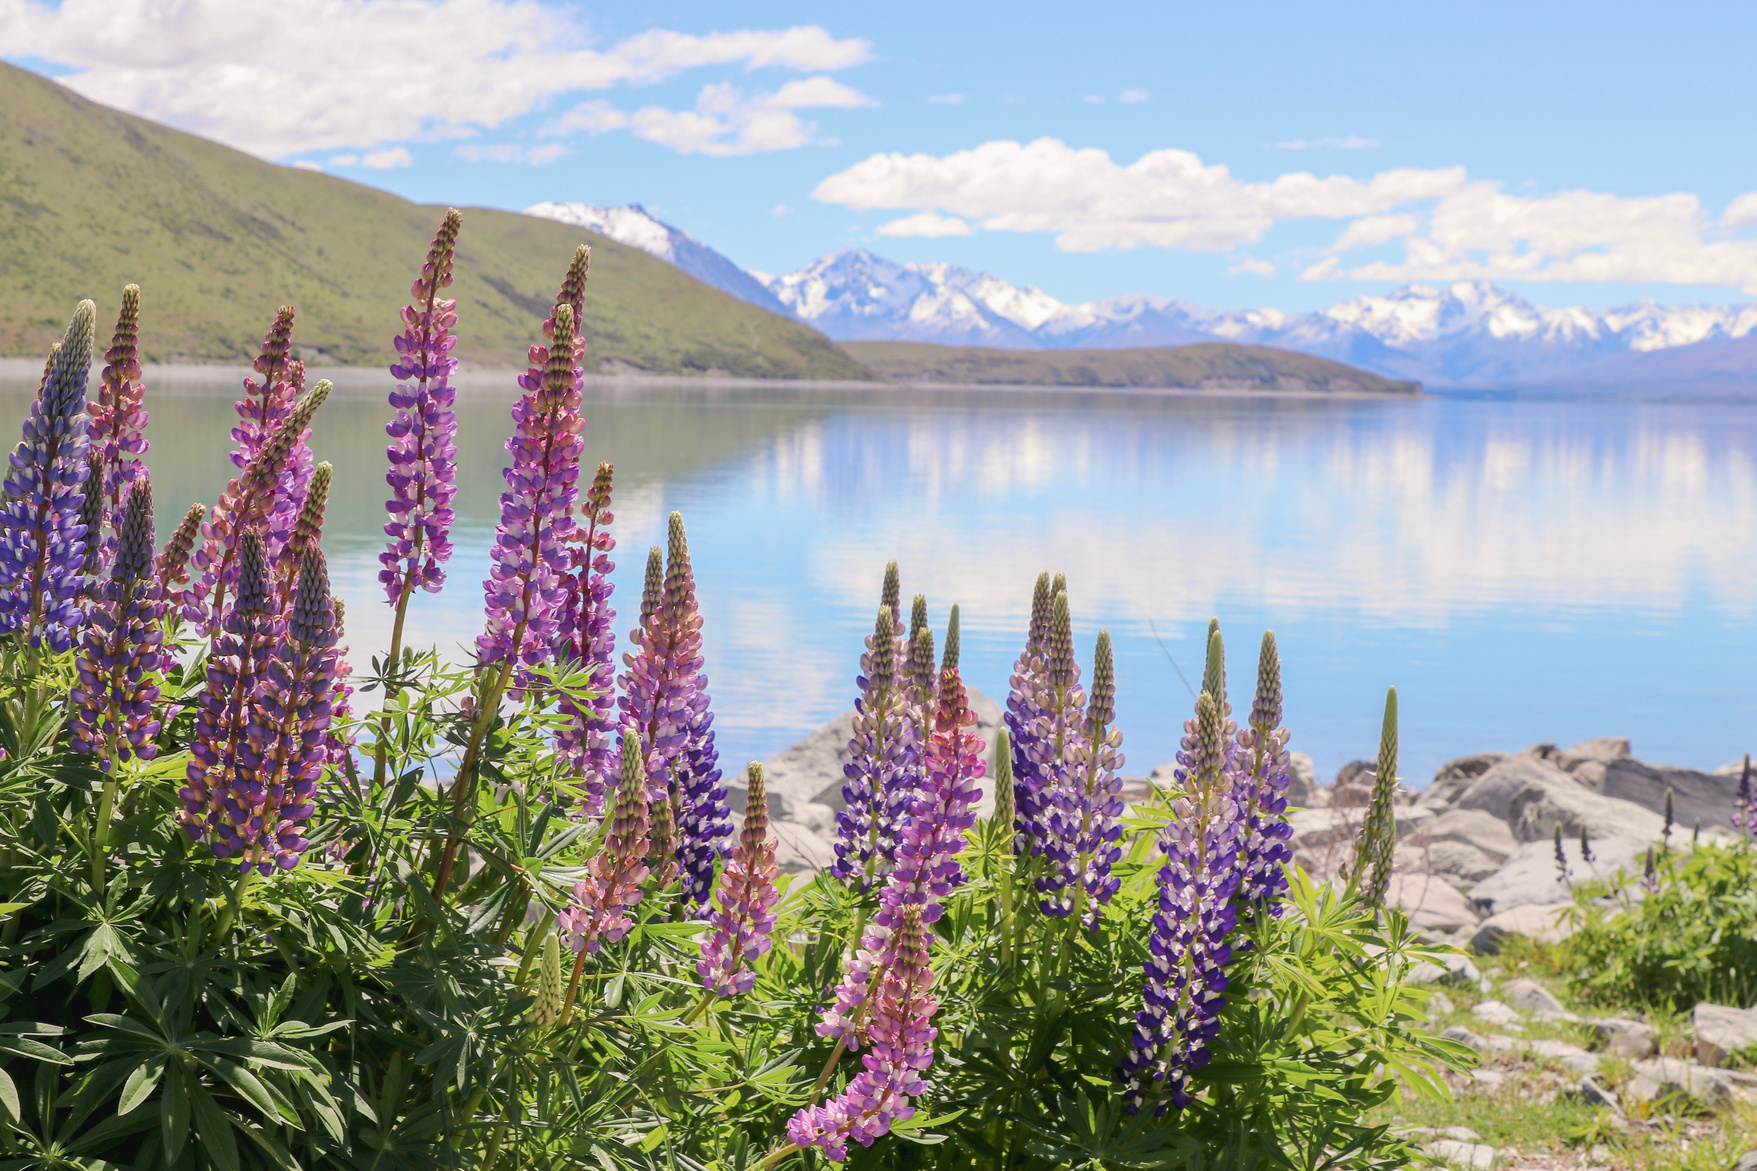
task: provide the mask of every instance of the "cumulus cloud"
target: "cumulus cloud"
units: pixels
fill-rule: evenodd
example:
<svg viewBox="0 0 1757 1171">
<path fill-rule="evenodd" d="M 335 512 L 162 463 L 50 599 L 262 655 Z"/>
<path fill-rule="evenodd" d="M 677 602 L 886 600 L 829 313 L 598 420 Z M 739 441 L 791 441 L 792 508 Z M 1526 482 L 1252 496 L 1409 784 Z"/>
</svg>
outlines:
<svg viewBox="0 0 1757 1171">
<path fill-rule="evenodd" d="M 1228 268 L 1228 272 L 1235 275 L 1246 274 L 1258 275 L 1266 278 L 1275 276 L 1277 269 L 1274 263 L 1255 257 L 1245 257 Z"/>
<path fill-rule="evenodd" d="M 456 151 L 457 156 L 471 162 L 490 162 L 510 164 L 539 165 L 550 163 L 566 154 L 568 149 L 560 144 L 553 143 L 534 148 L 513 144 L 501 144 L 485 145 L 471 144 L 459 147 Z"/>
<path fill-rule="evenodd" d="M 790 81 L 773 93 L 748 97 L 730 83 L 704 85 L 693 110 L 674 110 L 653 106 L 627 113 L 600 99 L 580 104 L 543 130 L 545 135 L 562 135 L 582 131 L 594 134 L 626 129 L 645 139 L 687 154 L 736 155 L 788 149 L 809 145 L 833 145 L 833 140 L 817 139 L 815 126 L 802 120 L 795 111 L 810 108 L 851 108 L 877 104 L 865 95 L 831 78 L 821 76 Z"/>
<path fill-rule="evenodd" d="M 366 153 L 360 160 L 360 166 L 376 169 L 390 169 L 413 166 L 413 159 L 406 147 L 398 146 Z"/>
<path fill-rule="evenodd" d="M 975 229 L 961 219 L 940 216 L 930 212 L 925 212 L 887 223 L 877 228 L 877 233 L 882 236 L 936 238 L 970 236 L 975 234 Z"/>
<path fill-rule="evenodd" d="M 944 156 L 877 154 L 820 182 L 814 197 L 862 211 L 885 210 L 914 213 L 879 229 L 889 234 L 927 234 L 945 218 L 967 230 L 1051 233 L 1066 252 L 1150 246 L 1220 252 L 1257 243 L 1279 222 L 1313 219 L 1347 221 L 1336 242 L 1300 274 L 1305 280 L 1350 279 L 1393 282 L 1471 279 L 1721 285 L 1757 292 L 1756 192 L 1739 196 L 1717 220 L 1691 193 L 1632 198 L 1586 190 L 1531 197 L 1509 194 L 1496 182 L 1471 179 L 1463 168 L 1387 170 L 1366 178 L 1290 172 L 1263 182 L 1247 182 L 1187 151 L 1159 149 L 1125 165 L 1098 149 L 1077 149 L 1053 138 L 1030 142 L 998 141 Z M 1351 254 L 1369 250 L 1381 253 L 1351 264 Z"/>
<path fill-rule="evenodd" d="M 86 96 L 268 157 L 346 147 L 359 149 L 498 126 L 568 92 L 656 82 L 702 67 L 782 68 L 813 73 L 845 68 L 868 58 L 867 41 L 836 38 L 818 26 L 692 34 L 655 29 L 600 48 L 575 13 L 531 0 L 325 0 L 318 20 L 308 6 L 269 0 L 81 0 L 0 0 L 0 41 L 11 55 L 40 57 L 79 70 L 61 80 Z M 420 46 L 418 61 L 398 46 Z"/>
<path fill-rule="evenodd" d="M 1124 103 L 1137 103 L 1149 100 L 1151 94 L 1144 89 L 1133 88 L 1123 91 L 1118 100 Z"/>
<path fill-rule="evenodd" d="M 1350 135 L 1342 138 L 1299 139 L 1280 142 L 1275 145 L 1280 149 L 1291 150 L 1322 149 L 1326 148 L 1352 150 L 1379 148 L 1383 143 L 1376 140 L 1359 136 Z"/>
</svg>

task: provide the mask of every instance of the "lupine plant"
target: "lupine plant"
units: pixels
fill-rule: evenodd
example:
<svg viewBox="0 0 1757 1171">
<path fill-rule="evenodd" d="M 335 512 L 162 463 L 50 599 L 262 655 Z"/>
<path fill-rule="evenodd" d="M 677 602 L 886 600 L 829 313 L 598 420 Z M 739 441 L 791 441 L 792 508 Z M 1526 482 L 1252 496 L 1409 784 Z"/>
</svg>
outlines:
<svg viewBox="0 0 1757 1171">
<path fill-rule="evenodd" d="M 238 410 L 232 482 L 213 508 L 193 507 L 155 558 L 151 480 L 131 467 L 120 501 L 81 521 L 86 483 L 109 492 L 110 470 L 91 471 L 84 396 L 95 306 L 86 301 L 46 366 L 0 518 L 0 997 L 0 1167 L 202 1171 L 570 1171 L 574 1169 L 979 1168 L 1285 1166 L 1389 1168 L 1411 1157 L 1408 1141 L 1362 1119 L 1394 1093 L 1443 1093 L 1437 1073 L 1465 1051 L 1430 1035 L 1409 968 L 1428 957 L 1399 911 L 1312 883 L 1286 857 L 1286 748 L 1277 653 L 1266 638 L 1247 728 L 1229 721 L 1219 634 L 1169 789 L 1126 788 L 1110 637 L 1080 641 L 1063 578 L 1040 577 L 1003 734 L 982 743 L 961 668 L 960 607 L 953 606 L 937 667 L 924 598 L 903 627 L 895 562 L 856 676 L 857 704 L 835 865 L 820 873 L 781 874 L 762 768 L 752 764 L 735 842 L 713 741 L 697 583 L 680 516 L 651 556 L 623 677 L 610 669 L 610 465 L 580 494 L 586 252 L 575 255 L 520 383 L 480 640 L 461 665 L 412 645 L 372 660 L 379 708 L 356 714 L 321 532 L 330 472 L 309 445 L 327 383 L 304 390 L 290 306 L 277 315 Z M 451 506 L 449 397 L 453 213 L 444 220 L 402 319 L 391 420 L 386 598 L 401 618 L 414 587 L 443 589 Z M 128 292 L 96 409 L 102 448 L 147 419 L 132 343 L 139 300 Z M 86 577 L 88 532 L 114 536 Z M 1075 645 L 1093 646 L 1086 688 Z M 115 452 L 145 452 L 130 430 Z"/>
</svg>

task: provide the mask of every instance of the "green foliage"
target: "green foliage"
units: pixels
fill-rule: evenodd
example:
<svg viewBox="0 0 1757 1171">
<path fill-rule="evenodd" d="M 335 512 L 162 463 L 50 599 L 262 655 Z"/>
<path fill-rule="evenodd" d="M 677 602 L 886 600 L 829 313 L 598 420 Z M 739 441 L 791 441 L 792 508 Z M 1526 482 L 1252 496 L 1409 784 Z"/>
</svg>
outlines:
<svg viewBox="0 0 1757 1171">
<path fill-rule="evenodd" d="M 384 784 L 346 764 L 329 777 L 306 859 L 292 872 L 244 880 L 175 827 L 192 717 L 171 720 L 155 760 L 119 771 L 115 819 L 99 849 L 94 826 L 106 778 L 66 749 L 59 698 L 70 683 L 68 660 L 11 654 L 0 671 L 0 962 L 0 1167 L 263 1171 L 821 1166 L 819 1156 L 788 1151 L 784 1126 L 820 1085 L 831 1095 L 860 1067 L 813 1030 L 867 904 L 824 875 L 792 885 L 752 993 L 725 1001 L 704 998 L 694 976 L 702 926 L 683 917 L 674 893 L 650 892 L 625 940 L 559 965 L 569 1007 L 539 1011 L 545 942 L 598 843 L 598 827 L 571 814 L 571 784 L 550 750 L 553 689 L 580 690 L 584 676 L 557 680 L 493 722 L 481 748 L 483 784 L 468 794 L 467 863 L 441 899 L 431 897 L 435 855 L 457 823 L 449 783 L 470 725 L 461 708 L 473 680 L 414 653 L 366 682 L 392 690 L 384 711 L 354 731 L 387 747 Z M 1282 915 L 1256 922 L 1233 964 L 1221 1037 L 1186 1112 L 1125 1114 L 1114 1077 L 1140 1003 L 1143 959 L 1155 901 L 1153 838 L 1171 812 L 1160 800 L 1137 807 L 1116 898 L 1093 935 L 1041 915 L 1026 897 L 1036 873 L 1013 858 L 1008 827 L 980 825 L 963 857 L 970 880 L 950 897 L 933 946 L 939 1031 L 931 1092 L 891 1136 L 849 1157 L 856 1168 L 1158 1168 L 1254 1166 L 1393 1168 L 1409 1159 L 1409 1144 L 1365 1117 L 1402 1088 L 1441 1097 L 1437 1071 L 1468 1056 L 1424 1029 L 1424 991 L 1404 981 L 1424 950 L 1395 910 L 1382 918 L 1297 873 Z M 188 692 L 202 677 L 199 658 L 166 680 L 167 698 Z"/>
<path fill-rule="evenodd" d="M 1563 947 L 1562 960 L 1582 995 L 1609 1005 L 1646 1010 L 1687 1011 L 1703 1000 L 1749 1008 L 1757 1003 L 1757 852 L 1747 842 L 1726 846 L 1703 843 L 1687 855 L 1667 855 L 1656 863 L 1657 890 L 1647 891 L 1632 877 L 1621 873 L 1606 881 L 1579 885 L 1576 890 L 1578 930 Z"/>
</svg>

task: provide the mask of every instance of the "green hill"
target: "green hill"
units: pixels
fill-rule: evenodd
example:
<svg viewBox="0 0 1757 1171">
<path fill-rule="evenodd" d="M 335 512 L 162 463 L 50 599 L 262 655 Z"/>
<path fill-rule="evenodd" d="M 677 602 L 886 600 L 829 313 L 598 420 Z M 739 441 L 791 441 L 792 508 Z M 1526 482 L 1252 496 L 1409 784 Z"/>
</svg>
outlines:
<svg viewBox="0 0 1757 1171">
<path fill-rule="evenodd" d="M 1387 379 L 1373 373 L 1317 357 L 1273 348 L 1217 342 L 1158 348 L 1102 350 L 1027 351 L 974 347 L 952 347 L 928 343 L 864 341 L 841 343 L 848 353 L 890 381 L 915 383 L 1002 384 L 1134 388 L 1173 388 L 1321 393 L 1420 394 L 1420 383 Z"/>
<path fill-rule="evenodd" d="M 92 296 L 102 315 L 114 313 L 123 283 L 142 286 L 142 356 L 150 361 L 234 362 L 254 355 L 278 304 L 299 307 L 296 342 L 307 361 L 368 365 L 390 362 L 397 315 L 444 211 L 338 178 L 271 164 L 227 147 L 92 103 L 50 80 L 0 62 L 0 355 L 39 357 L 60 333 L 76 300 Z M 503 211 L 466 208 L 453 294 L 459 299 L 459 357 L 475 366 L 521 365 L 578 242 L 594 246 L 586 306 L 587 369 L 637 369 L 657 373 L 720 373 L 739 377 L 871 379 L 873 375 L 820 333 L 708 287 L 662 261 L 580 229 Z"/>
</svg>

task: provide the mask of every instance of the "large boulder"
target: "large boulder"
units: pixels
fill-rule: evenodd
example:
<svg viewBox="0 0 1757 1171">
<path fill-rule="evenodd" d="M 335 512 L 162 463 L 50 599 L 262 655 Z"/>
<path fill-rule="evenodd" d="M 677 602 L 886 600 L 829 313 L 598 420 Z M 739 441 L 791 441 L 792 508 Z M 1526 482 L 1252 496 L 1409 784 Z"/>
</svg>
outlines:
<svg viewBox="0 0 1757 1171">
<path fill-rule="evenodd" d="M 1542 840 L 1526 843 L 1499 871 L 1471 887 L 1468 894 L 1488 914 L 1526 906 L 1562 903 L 1572 898 L 1572 886 L 1562 881 L 1556 862 L 1553 841 Z M 1574 881 L 1610 877 L 1617 872 L 1640 874 L 1647 849 L 1658 836 L 1658 819 L 1637 808 L 1627 807 L 1651 822 L 1646 828 L 1647 836 L 1599 836 L 1596 829 L 1590 845 L 1595 859 L 1590 863 L 1583 861 L 1577 837 L 1566 837 L 1563 846 Z"/>
<path fill-rule="evenodd" d="M 1290 782 L 1288 792 L 1288 799 L 1291 805 L 1300 806 L 1306 805 L 1317 786 L 1315 764 L 1312 757 L 1307 753 L 1295 751 L 1289 753 Z"/>
<path fill-rule="evenodd" d="M 1667 790 L 1673 791 L 1675 824 L 1679 833 L 1687 836 L 1699 825 L 1705 835 L 1718 836 L 1730 832 L 1727 827 L 1737 804 L 1738 776 L 1706 773 L 1679 767 L 1649 764 L 1632 758 L 1612 760 L 1605 766 L 1602 789 L 1605 796 L 1629 802 L 1655 814 L 1663 814 Z"/>
<path fill-rule="evenodd" d="M 1508 754 L 1499 752 L 1482 752 L 1454 759 L 1440 766 L 1433 780 L 1420 794 L 1419 801 L 1427 805 L 1449 805 L 1478 778 L 1496 764 L 1505 759 Z"/>
<path fill-rule="evenodd" d="M 1480 917 L 1467 899 L 1446 881 L 1429 875 L 1393 872 L 1387 887 L 1385 902 L 1402 908 L 1416 929 L 1447 935 L 1476 926 Z"/>
<path fill-rule="evenodd" d="M 1716 1067 L 1726 1065 L 1732 1056 L 1757 1048 L 1757 1010 L 1705 1003 L 1700 1003 L 1694 1008 L 1693 1019 L 1697 1060 L 1701 1065 Z"/>
<path fill-rule="evenodd" d="M 1481 954 L 1495 954 L 1509 937 L 1522 937 L 1546 943 L 1558 943 L 1572 934 L 1575 928 L 1565 913 L 1573 904 L 1553 904 L 1547 905 L 1522 905 L 1484 918 L 1472 939 L 1472 946 Z"/>
<path fill-rule="evenodd" d="M 1630 743 L 1626 737 L 1602 737 L 1587 740 L 1561 751 L 1555 759 L 1555 763 L 1589 789 L 1602 792 L 1606 769 L 1612 762 L 1630 757 Z"/>
<path fill-rule="evenodd" d="M 1618 799 L 1608 792 L 1609 773 L 1607 769 L 1607 793 L 1595 793 L 1545 758 L 1522 754 L 1503 760 L 1485 772 L 1455 801 L 1455 808 L 1482 810 L 1502 819 L 1520 842 L 1530 843 L 1548 841 L 1559 824 L 1565 837 L 1576 838 L 1584 827 L 1595 841 L 1618 836 L 1639 839 L 1644 845 L 1660 837 L 1661 820 L 1642 805 Z"/>
</svg>

